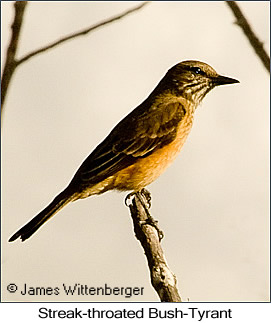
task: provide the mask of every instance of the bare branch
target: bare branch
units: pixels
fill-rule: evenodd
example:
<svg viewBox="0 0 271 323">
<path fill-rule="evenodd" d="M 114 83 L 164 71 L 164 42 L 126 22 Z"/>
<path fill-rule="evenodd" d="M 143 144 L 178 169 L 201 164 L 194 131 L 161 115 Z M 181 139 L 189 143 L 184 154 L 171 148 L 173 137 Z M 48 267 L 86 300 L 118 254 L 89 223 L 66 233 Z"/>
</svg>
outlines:
<svg viewBox="0 0 271 323">
<path fill-rule="evenodd" d="M 132 194 L 132 199 L 128 206 L 129 206 L 134 226 L 134 230 L 136 237 L 140 242 L 145 252 L 147 259 L 151 278 L 151 282 L 159 297 L 162 302 L 181 302 L 181 297 L 180 297 L 176 286 L 177 282 L 175 276 L 168 267 L 164 254 L 160 244 L 159 233 L 155 227 L 149 223 L 149 215 L 147 210 L 148 206 L 144 204 L 138 194 L 143 194 L 139 192 L 134 193 L 136 194 Z M 130 198 L 131 194 L 125 199 Z"/>
<path fill-rule="evenodd" d="M 141 4 L 118 15 L 105 20 L 96 24 L 92 26 L 66 36 L 59 39 L 59 40 L 55 41 L 48 45 L 40 48 L 40 49 L 35 50 L 24 56 L 21 59 L 17 60 L 17 65 L 21 64 L 29 59 L 34 56 L 41 53 L 53 48 L 67 41 L 80 36 L 83 36 L 93 31 L 98 28 L 123 18 L 128 15 L 142 8 L 150 2 L 146 1 Z"/>
<path fill-rule="evenodd" d="M 62 38 L 48 45 L 33 51 L 19 59 L 15 59 L 18 43 L 19 36 L 23 19 L 23 16 L 27 1 L 16 1 L 14 4 L 15 9 L 14 20 L 12 26 L 12 34 L 10 43 L 7 51 L 7 55 L 2 77 L 1 88 L 1 116 L 2 114 L 5 100 L 9 85 L 13 74 L 17 66 L 35 56 L 59 45 L 62 43 L 80 36 L 83 36 L 93 31 L 98 28 L 106 25 L 116 21 L 123 18 L 128 15 L 142 8 L 150 2 L 146 1 L 137 6 L 122 13 L 118 15 L 112 17 L 80 31 L 73 33 Z"/>
<path fill-rule="evenodd" d="M 2 112 L 7 90 L 16 67 L 16 61 L 15 57 L 17 50 L 20 33 L 23 20 L 24 12 L 28 1 L 15 1 L 14 6 L 15 10 L 14 19 L 11 27 L 12 31 L 11 39 L 7 50 L 7 54 L 3 72 L 2 76 L 1 87 L 1 114 Z"/>
<path fill-rule="evenodd" d="M 263 46 L 263 43 L 261 42 L 253 31 L 250 25 L 241 10 L 236 1 L 225 1 L 225 3 L 229 6 L 237 20 L 236 24 L 242 29 L 256 53 L 261 60 L 263 64 L 270 74 L 270 58 L 265 50 Z"/>
</svg>

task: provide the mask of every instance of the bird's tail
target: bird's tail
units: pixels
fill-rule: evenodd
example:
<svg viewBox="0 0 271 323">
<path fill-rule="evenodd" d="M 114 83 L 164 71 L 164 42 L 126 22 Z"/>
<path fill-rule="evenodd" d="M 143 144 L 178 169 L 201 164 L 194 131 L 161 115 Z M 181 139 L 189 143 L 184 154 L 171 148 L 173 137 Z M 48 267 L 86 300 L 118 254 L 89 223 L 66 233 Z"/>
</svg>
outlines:
<svg viewBox="0 0 271 323">
<path fill-rule="evenodd" d="M 31 220 L 14 234 L 9 240 L 10 243 L 20 237 L 22 241 L 23 241 L 27 239 L 33 234 L 48 220 L 56 213 L 67 204 L 72 201 L 74 200 L 74 196 L 66 189 L 57 196 L 55 198 L 49 205 Z"/>
</svg>

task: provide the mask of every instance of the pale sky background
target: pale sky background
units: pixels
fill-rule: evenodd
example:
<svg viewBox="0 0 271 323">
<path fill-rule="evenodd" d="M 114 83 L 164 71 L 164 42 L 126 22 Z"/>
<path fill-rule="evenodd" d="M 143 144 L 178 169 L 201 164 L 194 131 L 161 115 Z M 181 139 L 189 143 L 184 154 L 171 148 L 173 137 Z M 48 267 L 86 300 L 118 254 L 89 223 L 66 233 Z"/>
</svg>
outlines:
<svg viewBox="0 0 271 323">
<path fill-rule="evenodd" d="M 171 66 L 183 60 L 194 59 L 208 63 L 221 74 L 238 79 L 240 83 L 215 89 L 206 97 L 196 113 L 194 126 L 180 155 L 171 167 L 155 182 L 148 187 L 152 194 L 152 215 L 157 219 L 165 235 L 162 245 L 170 268 L 177 276 L 179 291 L 184 301 L 269 301 L 269 76 L 239 27 L 234 24 L 235 19 L 223 1 L 201 2 L 153 2 L 143 9 L 122 20 L 35 57 L 18 68 L 10 86 L 5 108 L 2 132 L 2 296 L 5 301 L 160 301 L 150 283 L 149 272 L 142 248 L 134 236 L 129 210 L 124 205 L 125 193 L 108 193 L 72 203 L 62 210 L 26 242 L 7 243 L 8 238 L 42 209 L 67 185 L 80 164 L 121 118 L 145 99 Z M 136 2 L 32 2 L 27 6 L 18 52 L 18 57 L 69 33 L 91 25 L 134 6 Z M 112 287 L 144 287 L 144 295 L 130 298 L 119 296 L 65 296 L 62 283 L 69 285 L 80 284 L 97 287 L 107 284 Z M 265 46 L 269 49 L 269 2 L 238 2 Z M 13 15 L 12 2 L 2 2 L 2 63 L 10 36 L 10 26 Z M 60 295 L 44 296 L 24 296 L 19 293 L 25 283 L 29 287 L 60 287 Z M 12 295 L 5 289 L 11 283 L 18 285 L 18 291 Z"/>
</svg>

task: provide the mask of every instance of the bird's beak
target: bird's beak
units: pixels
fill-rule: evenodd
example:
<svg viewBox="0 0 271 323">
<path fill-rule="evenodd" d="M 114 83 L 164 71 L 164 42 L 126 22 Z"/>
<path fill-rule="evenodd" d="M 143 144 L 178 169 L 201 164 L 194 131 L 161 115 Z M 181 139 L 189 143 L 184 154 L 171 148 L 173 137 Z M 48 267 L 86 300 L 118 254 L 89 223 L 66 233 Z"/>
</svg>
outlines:
<svg viewBox="0 0 271 323">
<path fill-rule="evenodd" d="M 215 86 L 228 84 L 239 83 L 241 83 L 238 80 L 231 78 L 219 75 L 218 76 L 213 78 L 213 82 L 215 85 Z"/>
</svg>

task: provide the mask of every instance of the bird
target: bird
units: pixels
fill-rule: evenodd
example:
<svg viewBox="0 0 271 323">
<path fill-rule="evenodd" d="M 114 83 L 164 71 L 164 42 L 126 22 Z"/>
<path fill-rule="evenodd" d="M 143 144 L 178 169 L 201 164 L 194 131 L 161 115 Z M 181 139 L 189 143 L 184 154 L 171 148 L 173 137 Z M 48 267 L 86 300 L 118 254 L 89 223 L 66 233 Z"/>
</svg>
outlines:
<svg viewBox="0 0 271 323">
<path fill-rule="evenodd" d="M 55 197 L 51 203 L 8 239 L 10 243 L 19 238 L 24 241 L 33 235 L 40 227 L 65 206 L 71 202 L 111 190 L 139 192 L 159 177 L 175 159 L 185 142 L 193 124 L 195 110 L 208 92 L 217 86 L 236 83 L 240 82 L 235 79 L 220 75 L 208 64 L 194 60 L 189 60 L 178 63 L 169 69 L 147 98 L 119 122 L 102 142 L 94 149 L 77 170 L 67 187 Z"/>
</svg>

